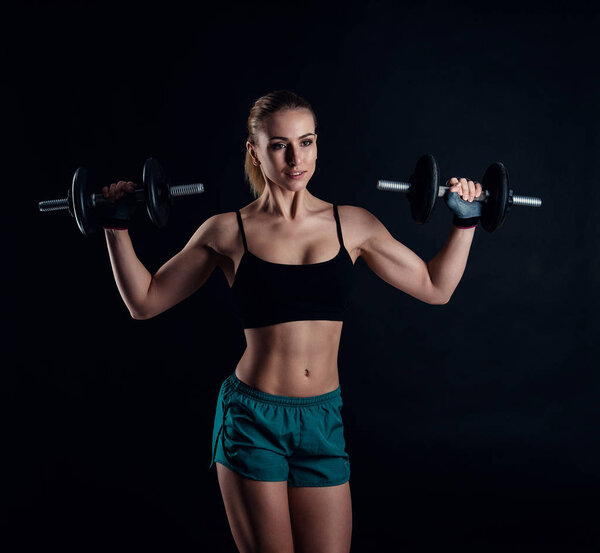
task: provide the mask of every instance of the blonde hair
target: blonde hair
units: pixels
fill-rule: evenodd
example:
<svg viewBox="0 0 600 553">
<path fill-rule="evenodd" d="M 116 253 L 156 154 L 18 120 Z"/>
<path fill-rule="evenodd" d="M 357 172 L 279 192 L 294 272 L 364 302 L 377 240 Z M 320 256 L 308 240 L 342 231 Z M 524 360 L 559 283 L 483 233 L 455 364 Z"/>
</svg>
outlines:
<svg viewBox="0 0 600 553">
<path fill-rule="evenodd" d="M 257 144 L 258 135 L 266 118 L 281 110 L 292 109 L 307 109 L 312 113 L 316 132 L 317 120 L 314 110 L 308 102 L 296 94 L 288 90 L 276 90 L 257 99 L 252 107 L 247 121 L 248 135 L 247 141 L 254 145 Z M 246 181 L 248 181 L 254 198 L 258 198 L 264 190 L 266 184 L 260 167 L 253 163 L 251 154 L 246 149 L 244 168 Z"/>
</svg>

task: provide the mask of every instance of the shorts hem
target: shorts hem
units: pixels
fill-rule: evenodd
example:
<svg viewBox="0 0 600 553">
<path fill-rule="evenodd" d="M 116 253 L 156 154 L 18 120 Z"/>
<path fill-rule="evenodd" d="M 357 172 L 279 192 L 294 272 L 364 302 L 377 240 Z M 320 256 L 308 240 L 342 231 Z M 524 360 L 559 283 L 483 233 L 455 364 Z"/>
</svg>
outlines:
<svg viewBox="0 0 600 553">
<path fill-rule="evenodd" d="M 350 477 L 347 477 L 339 481 L 331 483 L 309 484 L 290 484 L 288 481 L 288 487 L 330 487 L 334 486 L 341 485 L 349 481 Z"/>
<path fill-rule="evenodd" d="M 245 478 L 257 481 L 272 482 L 287 482 L 287 479 L 279 480 L 272 480 L 259 478 L 255 478 L 240 472 L 240 471 L 228 463 L 219 459 L 215 459 L 213 465 L 216 463 L 220 463 L 237 474 Z"/>
</svg>

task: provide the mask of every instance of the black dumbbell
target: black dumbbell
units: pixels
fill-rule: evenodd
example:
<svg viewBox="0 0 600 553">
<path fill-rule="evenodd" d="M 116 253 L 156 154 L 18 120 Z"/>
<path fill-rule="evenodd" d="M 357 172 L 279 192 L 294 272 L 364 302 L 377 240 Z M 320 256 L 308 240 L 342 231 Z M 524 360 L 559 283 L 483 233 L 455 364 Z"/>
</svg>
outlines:
<svg viewBox="0 0 600 553">
<path fill-rule="evenodd" d="M 437 163 L 433 155 L 427 154 L 420 157 L 411 176 L 408 183 L 388 180 L 377 180 L 377 190 L 403 192 L 407 194 L 413 219 L 418 223 L 423 224 L 429 221 L 437 198 L 445 195 L 450 187 L 439 185 L 439 172 Z M 509 177 L 507 169 L 501 162 L 496 162 L 488 167 L 481 182 L 483 191 L 480 197 L 473 199 L 482 203 L 481 226 L 490 233 L 500 227 L 504 220 L 507 212 L 514 206 L 540 207 L 542 203 L 541 198 L 515 195 L 509 187 Z"/>
<path fill-rule="evenodd" d="M 144 187 L 134 189 L 134 196 L 136 201 L 146 204 L 147 212 L 152 222 L 161 229 L 166 225 L 174 198 L 198 194 L 204 192 L 204 187 L 201 183 L 171 186 L 168 182 L 162 167 L 156 158 L 148 158 L 144 165 L 142 178 Z M 87 175 L 87 171 L 84 167 L 80 167 L 75 171 L 71 187 L 68 191 L 67 198 L 39 202 L 38 209 L 43 212 L 56 211 L 68 211 L 75 219 L 79 230 L 86 236 L 94 235 L 100 228 L 100 219 L 96 210 L 98 206 L 110 204 L 110 201 L 101 194 L 92 193 L 89 186 Z"/>
</svg>

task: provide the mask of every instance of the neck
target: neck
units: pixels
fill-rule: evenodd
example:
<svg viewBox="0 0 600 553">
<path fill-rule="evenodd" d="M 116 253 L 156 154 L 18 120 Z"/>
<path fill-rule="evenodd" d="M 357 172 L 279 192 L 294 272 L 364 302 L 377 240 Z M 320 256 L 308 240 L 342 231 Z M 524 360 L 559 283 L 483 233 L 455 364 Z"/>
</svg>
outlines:
<svg viewBox="0 0 600 553">
<path fill-rule="evenodd" d="M 314 209 L 313 201 L 314 197 L 306 188 L 296 191 L 287 190 L 279 186 L 271 184 L 267 184 L 263 192 L 256 202 L 256 209 L 260 212 L 288 221 L 297 221 L 306 218 Z"/>
</svg>

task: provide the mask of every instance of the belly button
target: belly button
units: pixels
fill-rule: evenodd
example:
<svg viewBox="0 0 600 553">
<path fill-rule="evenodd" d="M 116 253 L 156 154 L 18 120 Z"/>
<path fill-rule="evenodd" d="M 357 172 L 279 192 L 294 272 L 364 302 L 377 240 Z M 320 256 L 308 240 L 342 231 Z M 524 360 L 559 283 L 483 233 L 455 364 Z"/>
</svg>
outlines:
<svg viewBox="0 0 600 553">
<path fill-rule="evenodd" d="M 305 376 L 307 376 L 308 378 L 309 374 L 309 370 L 307 369 L 305 369 Z"/>
</svg>

